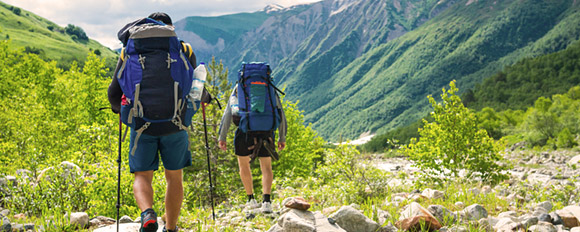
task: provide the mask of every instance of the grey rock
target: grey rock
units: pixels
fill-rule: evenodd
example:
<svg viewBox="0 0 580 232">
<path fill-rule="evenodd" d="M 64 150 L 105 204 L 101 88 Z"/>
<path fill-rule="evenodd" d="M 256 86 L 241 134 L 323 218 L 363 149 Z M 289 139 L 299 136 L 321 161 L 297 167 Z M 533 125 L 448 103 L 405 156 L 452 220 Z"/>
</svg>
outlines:
<svg viewBox="0 0 580 232">
<path fill-rule="evenodd" d="M 493 232 L 494 230 L 491 222 L 491 218 L 483 218 L 478 221 L 478 228 L 480 231 Z"/>
<path fill-rule="evenodd" d="M 26 224 L 24 224 L 24 228 L 26 231 L 30 230 L 34 231 L 35 227 L 35 225 L 30 223 Z"/>
<path fill-rule="evenodd" d="M 0 211 L 0 215 L 4 216 L 8 216 L 10 214 L 10 210 L 8 209 L 2 209 L 4 210 Z"/>
<path fill-rule="evenodd" d="M 552 220 L 552 224 L 555 225 L 562 225 L 563 223 L 562 219 L 557 213 L 553 212 L 549 214 L 551 216 Z"/>
<path fill-rule="evenodd" d="M 389 222 L 389 224 L 385 226 L 380 228 L 377 232 L 396 232 L 399 230 L 396 227 Z"/>
<path fill-rule="evenodd" d="M 350 206 L 343 206 L 336 212 L 331 215 L 330 214 L 330 218 L 334 219 L 339 226 L 348 232 L 373 232 L 380 228 L 379 224 L 373 221 L 360 212 L 354 208 Z"/>
<path fill-rule="evenodd" d="M 460 208 L 466 207 L 465 206 L 465 204 L 463 202 L 459 201 L 455 203 L 454 202 L 455 206 L 456 206 Z"/>
<path fill-rule="evenodd" d="M 322 214 L 323 213 L 316 211 L 318 212 L 314 212 L 315 222 L 315 231 L 335 232 L 346 232 L 345 230 L 341 228 L 338 224 L 330 222 L 327 217 Z"/>
<path fill-rule="evenodd" d="M 457 220 L 457 215 L 448 209 L 443 206 L 439 205 L 430 205 L 427 209 L 433 216 L 437 218 L 438 221 L 442 224 L 454 224 Z"/>
<path fill-rule="evenodd" d="M 133 223 L 133 218 L 132 220 L 129 216 L 125 215 L 123 216 L 119 219 L 119 223 Z"/>
<path fill-rule="evenodd" d="M 284 232 L 283 228 L 281 228 L 278 224 L 274 224 L 267 232 Z"/>
<path fill-rule="evenodd" d="M 12 224 L 12 232 L 25 232 L 24 225 L 22 224 Z"/>
<path fill-rule="evenodd" d="M 4 217 L 3 216 L 1 222 L 0 227 L 0 231 L 3 232 L 11 232 L 12 230 L 12 226 L 8 218 Z"/>
<path fill-rule="evenodd" d="M 552 223 L 552 218 L 549 214 L 543 213 L 545 214 L 542 214 L 538 216 L 538 220 L 541 221 Z"/>
<path fill-rule="evenodd" d="M 416 202 L 411 202 L 410 204 L 406 206 L 400 214 L 399 221 L 401 221 L 407 218 L 411 218 L 417 216 L 428 214 L 428 216 L 433 216 L 429 211 Z"/>
<path fill-rule="evenodd" d="M 528 218 L 527 218 L 522 221 L 521 223 L 524 228 L 528 228 L 534 225 L 538 224 L 539 221 L 537 217 L 533 216 Z"/>
<path fill-rule="evenodd" d="M 580 227 L 573 227 L 575 228 L 571 228 L 570 231 L 571 232 L 580 232 Z"/>
<path fill-rule="evenodd" d="M 503 212 L 498 215 L 498 218 L 509 218 L 513 219 L 517 217 L 517 212 L 515 211 L 505 211 L 507 212 Z"/>
<path fill-rule="evenodd" d="M 88 226 L 89 224 L 89 218 L 87 213 L 83 212 L 74 212 L 76 213 L 71 213 L 70 218 L 70 224 L 78 226 L 80 228 L 84 228 Z"/>
<path fill-rule="evenodd" d="M 544 222 L 539 223 L 539 224 L 528 227 L 528 231 L 535 232 L 556 232 L 558 231 L 556 227 L 550 223 Z"/>
<path fill-rule="evenodd" d="M 384 223 L 392 217 L 388 212 L 379 209 L 377 210 L 378 218 L 378 223 L 381 225 L 386 224 Z"/>
<path fill-rule="evenodd" d="M 278 221 L 278 226 L 284 229 L 282 231 L 301 232 L 311 232 L 316 231 L 315 223 L 315 219 L 313 213 L 309 211 L 304 211 L 292 209 L 286 213 L 281 216 Z"/>
<path fill-rule="evenodd" d="M 474 204 L 465 208 L 464 211 L 466 215 L 468 220 L 477 221 L 482 218 L 486 218 L 488 217 L 488 213 L 486 209 L 482 206 L 478 204 Z"/>
<path fill-rule="evenodd" d="M 546 201 L 539 203 L 535 206 L 544 208 L 547 212 L 550 212 L 552 210 L 553 206 L 551 202 L 549 201 Z"/>
</svg>

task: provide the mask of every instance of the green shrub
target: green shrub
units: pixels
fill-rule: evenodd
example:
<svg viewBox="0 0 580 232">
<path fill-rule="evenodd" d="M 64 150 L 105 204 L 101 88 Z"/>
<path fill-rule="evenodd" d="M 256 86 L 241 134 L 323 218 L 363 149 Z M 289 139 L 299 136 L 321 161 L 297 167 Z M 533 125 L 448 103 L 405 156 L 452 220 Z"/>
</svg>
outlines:
<svg viewBox="0 0 580 232">
<path fill-rule="evenodd" d="M 413 139 L 409 145 L 404 148 L 404 152 L 422 171 L 420 175 L 421 181 L 443 183 L 447 181 L 449 176 L 459 177 L 459 170 L 467 170 L 467 178 L 479 177 L 484 181 L 496 183 L 508 177 L 500 172 L 507 169 L 499 163 L 504 159 L 499 153 L 501 147 L 487 133 L 484 129 L 479 129 L 475 115 L 462 104 L 461 100 L 456 94 L 458 90 L 455 86 L 455 81 L 451 81 L 449 90 L 443 89 L 442 103 L 437 103 L 433 97 L 427 96 L 434 110 L 431 114 L 434 120 L 431 124 L 425 121 L 425 126 L 419 130 L 420 138 L 417 140 Z"/>
</svg>

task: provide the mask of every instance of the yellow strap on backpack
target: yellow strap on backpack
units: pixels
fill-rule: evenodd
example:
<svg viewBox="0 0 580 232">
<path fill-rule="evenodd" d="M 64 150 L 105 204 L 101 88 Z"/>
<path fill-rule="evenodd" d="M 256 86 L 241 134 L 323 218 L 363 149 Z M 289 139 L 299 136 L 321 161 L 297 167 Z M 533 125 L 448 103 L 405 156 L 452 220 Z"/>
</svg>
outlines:
<svg viewBox="0 0 580 232">
<path fill-rule="evenodd" d="M 185 55 L 186 53 L 189 59 L 192 55 L 193 51 L 191 45 L 188 43 L 184 43 L 186 42 L 181 41 L 184 51 Z"/>
<path fill-rule="evenodd" d="M 120 53 L 120 59 L 123 61 L 125 61 L 125 47 L 123 47 Z"/>
</svg>

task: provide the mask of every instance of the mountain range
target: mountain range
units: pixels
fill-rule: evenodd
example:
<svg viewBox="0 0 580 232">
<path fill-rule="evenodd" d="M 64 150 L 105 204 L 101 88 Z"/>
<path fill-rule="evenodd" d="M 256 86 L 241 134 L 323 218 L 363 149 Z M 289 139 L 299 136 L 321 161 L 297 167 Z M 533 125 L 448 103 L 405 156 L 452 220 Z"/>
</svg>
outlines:
<svg viewBox="0 0 580 232">
<path fill-rule="evenodd" d="M 271 64 L 277 86 L 285 87 L 286 99 L 299 102 L 298 107 L 304 111 L 306 121 L 324 137 L 335 141 L 341 138 L 352 139 L 363 133 L 384 133 L 397 127 L 410 124 L 423 117 L 431 110 L 426 95 L 438 96 L 441 88 L 456 80 L 460 91 L 464 91 L 521 59 L 560 51 L 580 38 L 580 22 L 579 3 L 574 0 L 521 0 L 517 1 L 481 0 L 326 0 L 316 3 L 272 10 L 268 8 L 258 12 L 214 17 L 190 17 L 176 23 L 178 29 L 187 32 L 192 40 L 200 40 L 207 45 L 193 46 L 200 54 L 200 60 L 209 60 L 213 55 L 229 69 L 232 82 L 242 61 L 265 61 Z"/>
<path fill-rule="evenodd" d="M 515 1 L 481 0 L 324 0 L 319 2 L 285 8 L 277 5 L 270 5 L 260 11 L 211 17 L 192 16 L 175 22 L 178 35 L 193 46 L 199 61 L 208 62 L 214 57 L 222 62 L 230 72 L 230 80 L 235 81 L 237 71 L 243 61 L 265 61 L 271 64 L 276 84 L 286 91 L 286 100 L 298 101 L 298 107 L 304 111 L 305 119 L 324 138 L 331 141 L 355 138 L 362 134 L 380 134 L 417 121 L 431 110 L 426 95 L 438 96 L 443 88 L 455 79 L 461 92 L 469 91 L 504 68 L 523 59 L 561 51 L 580 39 L 580 4 L 575 0 L 521 0 Z M 72 25 L 63 28 L 30 12 L 0 2 L 0 39 L 10 39 L 14 46 L 63 63 L 64 68 L 72 61 L 83 60 L 88 52 L 98 53 L 112 62 L 117 54 L 81 34 L 82 30 Z"/>
</svg>

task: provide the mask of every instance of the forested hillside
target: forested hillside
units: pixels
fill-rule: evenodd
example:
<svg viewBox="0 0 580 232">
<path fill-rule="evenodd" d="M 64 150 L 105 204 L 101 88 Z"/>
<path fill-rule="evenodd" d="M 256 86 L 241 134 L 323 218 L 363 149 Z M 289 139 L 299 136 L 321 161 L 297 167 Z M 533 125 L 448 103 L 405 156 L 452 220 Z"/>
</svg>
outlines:
<svg viewBox="0 0 580 232">
<path fill-rule="evenodd" d="M 497 139 L 507 136 L 511 143 L 524 141 L 534 146 L 539 145 L 557 146 L 557 140 L 564 149 L 575 144 L 571 139 L 580 133 L 580 129 L 574 125 L 579 121 L 575 118 L 578 101 L 578 87 L 571 87 L 580 85 L 580 42 L 575 42 L 566 49 L 559 52 L 521 60 L 515 64 L 506 67 L 501 71 L 487 78 L 480 84 L 476 84 L 473 89 L 466 90 L 462 96 L 464 104 L 478 114 L 480 126 L 488 131 L 489 135 Z M 378 152 L 396 147 L 402 144 L 407 144 L 411 138 L 419 137 L 418 128 L 423 127 L 423 122 L 419 120 L 409 125 L 398 128 L 372 138 L 362 149 L 368 152 Z M 538 112 L 544 112 L 542 116 L 538 116 Z M 427 121 L 431 121 L 431 117 L 427 117 Z M 546 106 L 537 106 L 542 104 Z"/>
<path fill-rule="evenodd" d="M 466 89 L 510 64 L 518 61 L 523 58 L 554 52 L 565 48 L 580 37 L 580 15 L 578 11 L 578 4 L 573 5 L 571 1 L 558 1 L 552 2 L 536 1 L 498 2 L 480 1 L 467 5 L 462 1 L 418 28 L 393 41 L 383 44 L 367 52 L 323 82 L 317 84 L 312 88 L 298 97 L 301 102 L 300 107 L 305 110 L 307 122 L 312 122 L 314 128 L 324 136 L 330 138 L 344 137 L 353 138 L 366 131 L 382 134 L 396 127 L 409 124 L 424 116 L 429 111 L 426 96 L 430 94 L 435 95 L 439 89 L 451 80 L 456 79 L 460 89 Z M 288 91 L 290 96 L 296 96 L 296 92 Z"/>
<path fill-rule="evenodd" d="M 86 34 L 83 29 L 77 26 L 70 24 L 64 28 L 48 20 L 38 16 L 33 13 L 17 7 L 6 4 L 0 1 L 0 40 L 12 40 L 12 49 L 20 48 L 24 48 L 25 52 L 37 54 L 44 59 L 51 60 L 56 60 L 61 68 L 68 67 L 74 61 L 83 63 L 89 52 L 94 53 L 98 56 L 107 58 L 107 66 L 112 67 L 116 61 L 116 55 L 114 51 L 89 38 Z"/>
</svg>

